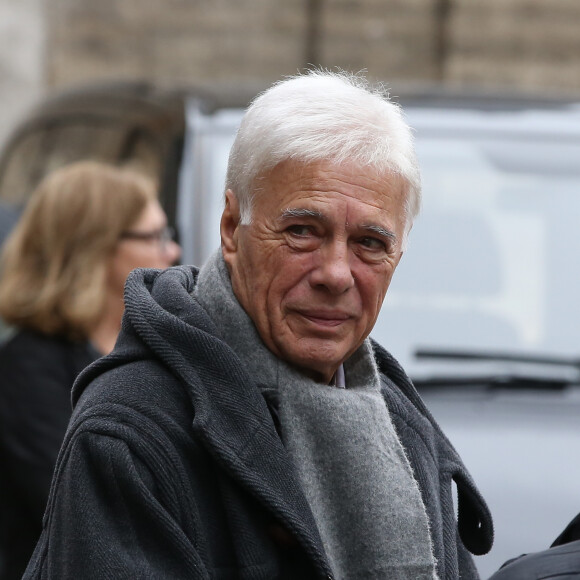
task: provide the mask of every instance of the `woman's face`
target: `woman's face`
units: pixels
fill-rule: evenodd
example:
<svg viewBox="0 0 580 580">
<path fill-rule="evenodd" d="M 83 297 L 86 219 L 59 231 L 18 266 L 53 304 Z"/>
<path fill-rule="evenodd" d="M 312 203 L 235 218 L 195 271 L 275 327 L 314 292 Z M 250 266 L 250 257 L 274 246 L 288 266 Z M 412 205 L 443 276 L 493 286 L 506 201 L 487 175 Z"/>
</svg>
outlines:
<svg viewBox="0 0 580 580">
<path fill-rule="evenodd" d="M 127 275 L 135 268 L 155 268 L 164 269 L 176 263 L 181 254 L 181 247 L 167 235 L 167 218 L 158 201 L 150 201 L 139 217 L 125 233 L 119 241 L 111 259 L 109 271 L 109 280 L 111 289 L 122 294 Z"/>
</svg>

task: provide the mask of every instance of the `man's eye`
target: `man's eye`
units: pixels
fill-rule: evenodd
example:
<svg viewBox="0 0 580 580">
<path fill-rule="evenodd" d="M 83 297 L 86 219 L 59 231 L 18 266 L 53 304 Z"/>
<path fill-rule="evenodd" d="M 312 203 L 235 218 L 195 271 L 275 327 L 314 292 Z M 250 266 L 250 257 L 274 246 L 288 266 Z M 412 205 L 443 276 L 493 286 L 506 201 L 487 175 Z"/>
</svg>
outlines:
<svg viewBox="0 0 580 580">
<path fill-rule="evenodd" d="M 364 237 L 359 240 L 359 244 L 366 249 L 373 251 L 387 251 L 386 243 L 382 240 L 377 238 L 371 237 Z"/>
<path fill-rule="evenodd" d="M 294 236 L 299 237 L 304 237 L 312 235 L 313 232 L 311 227 L 306 225 L 296 225 L 288 226 L 287 231 Z"/>
</svg>

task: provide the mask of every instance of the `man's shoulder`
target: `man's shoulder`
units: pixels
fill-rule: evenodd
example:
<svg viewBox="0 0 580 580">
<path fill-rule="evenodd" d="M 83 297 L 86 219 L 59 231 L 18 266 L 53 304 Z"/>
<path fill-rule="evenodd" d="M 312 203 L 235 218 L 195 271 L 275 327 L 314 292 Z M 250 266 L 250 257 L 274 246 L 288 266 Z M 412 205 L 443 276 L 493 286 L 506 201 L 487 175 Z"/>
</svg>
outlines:
<svg viewBox="0 0 580 580">
<path fill-rule="evenodd" d="M 123 361 L 107 365 L 102 363 L 107 363 L 105 356 L 96 365 L 95 373 L 88 384 L 87 389 L 100 389 L 103 394 L 109 389 L 111 393 L 125 394 L 130 396 L 132 391 L 136 389 L 142 394 L 153 390 L 156 381 L 171 382 L 174 378 L 167 368 L 154 357 Z M 114 390 L 115 386 L 123 387 L 118 390 Z"/>
<path fill-rule="evenodd" d="M 394 357 L 376 342 L 372 341 L 373 350 L 379 371 L 381 382 L 381 391 L 391 415 L 400 428 L 403 424 L 417 433 L 424 441 L 431 441 L 430 446 L 434 445 L 437 440 L 437 447 L 452 449 L 446 437 L 405 371 Z"/>
<path fill-rule="evenodd" d="M 405 371 L 395 358 L 390 353 L 374 340 L 371 341 L 380 376 L 383 395 L 387 398 L 398 402 L 406 407 L 414 409 L 422 415 L 430 415 L 427 410 L 419 394 Z"/>
<path fill-rule="evenodd" d="M 113 419 L 123 420 L 127 417 L 136 415 L 154 417 L 158 423 L 169 417 L 174 421 L 188 423 L 191 419 L 191 400 L 185 388 L 167 368 L 154 359 L 139 359 L 107 368 L 91 379 L 87 381 L 75 405 L 74 416 L 79 417 L 83 415 L 95 416 L 101 412 Z"/>
</svg>

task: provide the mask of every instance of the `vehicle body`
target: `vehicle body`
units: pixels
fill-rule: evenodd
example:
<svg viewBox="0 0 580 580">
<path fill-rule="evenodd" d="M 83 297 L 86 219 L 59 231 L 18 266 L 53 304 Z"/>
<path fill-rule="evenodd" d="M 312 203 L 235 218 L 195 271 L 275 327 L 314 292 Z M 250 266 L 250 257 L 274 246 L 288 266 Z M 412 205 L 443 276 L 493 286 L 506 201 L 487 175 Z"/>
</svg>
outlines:
<svg viewBox="0 0 580 580">
<path fill-rule="evenodd" d="M 490 506 L 496 523 L 496 543 L 490 555 L 476 559 L 483 578 L 488 576 L 510 557 L 547 547 L 580 509 L 580 401 L 579 372 L 574 363 L 580 352 L 580 237 L 577 226 L 580 211 L 580 105 L 571 103 L 531 102 L 523 100 L 463 99 L 429 95 L 422 98 L 400 98 L 414 132 L 423 176 L 423 209 L 412 230 L 409 247 L 398 268 L 372 336 L 395 355 L 418 385 L 426 402 L 465 461 Z M 171 120 L 164 131 L 150 132 L 166 145 L 149 148 L 158 151 L 153 173 L 160 177 L 162 200 L 172 223 L 178 227 L 184 262 L 198 264 L 219 247 L 219 228 L 227 157 L 243 112 L 241 107 L 209 101 L 197 91 L 173 92 Z M 417 359 L 414 353 L 421 348 L 498 353 L 493 360 Z M 573 364 L 561 365 L 499 360 L 505 351 L 523 355 L 551 355 L 568 359 Z M 112 162 L 123 162 L 145 147 L 126 147 Z M 2 186 L 7 170 L 7 153 L 0 162 L 0 202 L 5 196 Z M 147 131 L 125 131 L 125 145 Z M 532 383 L 512 380 L 514 376 L 533 377 Z M 24 164 L 24 153 L 12 153 Z M 58 151 L 47 146 L 54 159 Z M 152 126 L 141 119 L 137 126 Z"/>
<path fill-rule="evenodd" d="M 580 512 L 580 404 L 579 369 L 553 365 L 543 366 L 512 362 L 415 359 L 415 351 L 422 347 L 455 350 L 549 354 L 580 359 L 580 237 L 577 226 L 580 209 L 580 105 L 512 102 L 452 102 L 448 99 L 411 101 L 404 106 L 409 123 L 413 126 L 423 178 L 423 209 L 412 230 L 408 250 L 397 270 L 372 336 L 399 358 L 408 373 L 420 383 L 424 399 L 460 453 L 490 505 L 495 520 L 496 542 L 490 555 L 476 559 L 483 578 L 488 576 L 510 557 L 548 547 L 573 516 Z M 186 262 L 201 263 L 219 244 L 219 220 L 228 152 L 243 111 L 238 109 L 217 111 L 205 116 L 190 102 L 178 218 Z M 479 379 L 470 384 L 429 387 L 432 376 L 450 377 L 468 375 Z M 533 388 L 511 389 L 507 379 L 515 373 L 542 378 Z M 573 384 L 561 390 L 548 390 L 554 374 Z M 506 388 L 484 382 L 487 377 L 505 377 Z"/>
</svg>

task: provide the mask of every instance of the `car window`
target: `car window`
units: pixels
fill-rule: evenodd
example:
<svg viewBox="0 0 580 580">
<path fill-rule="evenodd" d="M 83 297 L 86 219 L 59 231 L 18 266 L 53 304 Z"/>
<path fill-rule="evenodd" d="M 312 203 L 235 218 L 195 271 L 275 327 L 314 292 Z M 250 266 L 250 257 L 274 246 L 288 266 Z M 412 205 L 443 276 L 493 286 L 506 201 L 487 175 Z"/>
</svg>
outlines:
<svg viewBox="0 0 580 580">
<path fill-rule="evenodd" d="M 423 208 L 411 232 L 409 247 L 398 268 L 372 336 L 390 349 L 412 376 L 431 372 L 431 366 L 415 361 L 414 352 L 419 347 L 490 349 L 575 355 L 580 344 L 580 306 L 575 298 L 580 294 L 580 277 L 576 275 L 576 265 L 580 263 L 580 236 L 576 236 L 576 223 L 580 210 L 580 108 L 540 111 L 505 111 L 447 110 L 407 107 L 407 117 L 415 132 L 423 183 Z M 228 154 L 243 113 L 240 109 L 222 110 L 212 115 L 203 115 L 192 100 L 188 108 L 188 126 L 181 178 L 178 216 L 185 262 L 199 264 L 220 245 L 219 227 Z"/>
<path fill-rule="evenodd" d="M 576 216 L 580 215 L 580 131 L 560 133 L 542 117 L 543 123 L 532 132 L 533 117 L 490 130 L 483 119 L 455 127 L 421 129 L 420 119 L 416 126 L 417 149 L 423 176 L 423 209 L 411 233 L 409 248 L 397 271 L 374 333 L 378 341 L 388 344 L 411 374 L 424 373 L 426 368 L 413 359 L 414 350 L 419 346 L 497 350 L 504 349 L 575 355 L 580 344 L 580 309 L 575 298 L 580 290 L 580 277 L 576 276 L 574 264 L 580 264 L 580 236 L 576 235 Z"/>
</svg>

